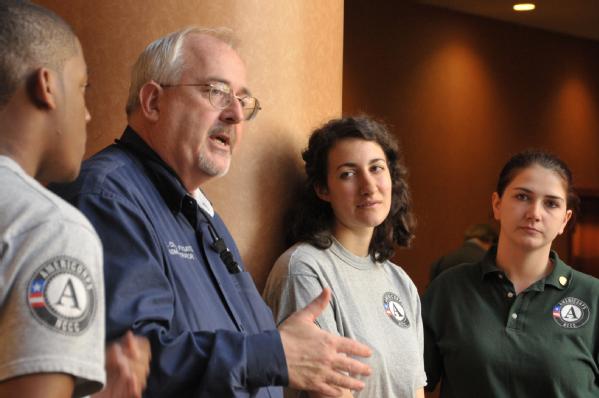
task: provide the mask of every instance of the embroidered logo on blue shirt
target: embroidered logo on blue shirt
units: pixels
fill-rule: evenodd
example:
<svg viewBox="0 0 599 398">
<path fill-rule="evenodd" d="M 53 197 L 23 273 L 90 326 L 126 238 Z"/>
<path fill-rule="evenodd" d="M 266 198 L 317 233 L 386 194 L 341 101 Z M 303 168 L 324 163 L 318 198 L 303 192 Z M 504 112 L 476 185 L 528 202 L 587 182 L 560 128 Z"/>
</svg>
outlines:
<svg viewBox="0 0 599 398">
<path fill-rule="evenodd" d="M 191 245 L 180 245 L 176 244 L 172 241 L 169 241 L 167 245 L 167 249 L 170 255 L 178 256 L 184 259 L 191 260 L 195 259 L 194 251 Z"/>
</svg>

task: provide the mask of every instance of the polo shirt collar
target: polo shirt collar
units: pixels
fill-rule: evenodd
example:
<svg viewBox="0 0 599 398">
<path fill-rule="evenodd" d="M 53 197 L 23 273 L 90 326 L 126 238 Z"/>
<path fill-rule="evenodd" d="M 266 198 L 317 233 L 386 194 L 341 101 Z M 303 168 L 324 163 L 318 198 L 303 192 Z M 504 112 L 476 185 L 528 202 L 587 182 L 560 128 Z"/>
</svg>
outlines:
<svg viewBox="0 0 599 398">
<path fill-rule="evenodd" d="M 552 250 L 549 257 L 554 262 L 554 268 L 550 274 L 531 285 L 528 289 L 537 288 L 534 290 L 544 290 L 544 285 L 549 285 L 561 290 L 565 289 L 571 282 L 572 268 L 564 263 L 559 257 L 556 252 Z M 493 246 L 488 251 L 480 263 L 481 274 L 481 278 L 484 279 L 488 276 L 493 276 L 497 278 L 496 274 L 501 274 L 505 276 L 505 274 L 496 264 L 497 247 Z"/>
<path fill-rule="evenodd" d="M 485 279 L 488 276 L 499 274 L 503 274 L 502 270 L 498 268 L 495 261 L 496 257 L 497 246 L 492 246 L 487 252 L 483 258 L 480 263 L 481 273 L 481 279 Z"/>
<path fill-rule="evenodd" d="M 550 251 L 550 257 L 554 263 L 554 268 L 551 274 L 545 278 L 545 284 L 550 285 L 560 290 L 564 289 L 570 284 L 572 275 L 572 268 L 564 263 L 558 256 L 555 251 Z"/>
</svg>

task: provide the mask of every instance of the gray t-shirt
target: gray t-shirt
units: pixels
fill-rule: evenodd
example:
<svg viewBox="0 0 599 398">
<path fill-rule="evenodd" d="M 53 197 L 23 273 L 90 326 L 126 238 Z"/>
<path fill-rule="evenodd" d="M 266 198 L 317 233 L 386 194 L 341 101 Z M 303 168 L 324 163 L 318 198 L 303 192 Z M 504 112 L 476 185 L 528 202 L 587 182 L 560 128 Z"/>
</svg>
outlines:
<svg viewBox="0 0 599 398">
<path fill-rule="evenodd" d="M 66 373 L 75 377 L 74 396 L 83 396 L 99 390 L 105 382 L 104 357 L 104 295 L 102 265 L 102 249 L 99 238 L 86 218 L 76 209 L 46 189 L 31 177 L 13 160 L 5 156 L 0 156 L 0 337 L 0 381 L 19 376 L 36 373 Z"/>
<path fill-rule="evenodd" d="M 365 361 L 372 367 L 374 373 L 365 380 L 366 388 L 353 394 L 357 397 L 381 397 L 414 398 L 416 390 L 427 384 L 423 361 L 423 334 L 418 291 L 408 275 L 399 267 L 388 261 L 381 263 L 375 262 L 369 257 L 356 257 L 335 240 L 329 249 L 321 250 L 305 243 L 297 244 L 286 251 L 276 262 L 268 278 L 263 295 L 267 304 L 272 308 L 277 325 L 295 311 L 302 308 L 320 294 L 324 286 L 332 289 L 332 298 L 330 304 L 317 320 L 320 327 L 328 331 L 357 340 L 371 347 L 374 355 Z M 287 390 L 286 396 L 297 397 L 297 392 Z"/>
</svg>

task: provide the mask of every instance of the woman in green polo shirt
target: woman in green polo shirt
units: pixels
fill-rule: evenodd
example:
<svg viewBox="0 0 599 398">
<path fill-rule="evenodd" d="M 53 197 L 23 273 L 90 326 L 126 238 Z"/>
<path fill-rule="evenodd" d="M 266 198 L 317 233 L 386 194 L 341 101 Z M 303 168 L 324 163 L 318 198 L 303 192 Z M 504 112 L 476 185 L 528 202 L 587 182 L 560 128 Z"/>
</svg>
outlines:
<svg viewBox="0 0 599 398">
<path fill-rule="evenodd" d="M 496 189 L 492 196 L 493 213 L 501 228 L 497 247 L 490 249 L 485 258 L 478 263 L 462 265 L 439 276 L 429 287 L 423 298 L 423 317 L 425 336 L 425 362 L 428 381 L 427 390 L 432 391 L 441 380 L 441 397 L 599 397 L 599 325 L 596 313 L 599 308 L 599 280 L 574 270 L 563 262 L 551 248 L 552 241 L 564 231 L 578 201 L 572 190 L 572 176 L 567 166 L 553 155 L 539 151 L 526 151 L 513 156 L 502 169 Z"/>
</svg>

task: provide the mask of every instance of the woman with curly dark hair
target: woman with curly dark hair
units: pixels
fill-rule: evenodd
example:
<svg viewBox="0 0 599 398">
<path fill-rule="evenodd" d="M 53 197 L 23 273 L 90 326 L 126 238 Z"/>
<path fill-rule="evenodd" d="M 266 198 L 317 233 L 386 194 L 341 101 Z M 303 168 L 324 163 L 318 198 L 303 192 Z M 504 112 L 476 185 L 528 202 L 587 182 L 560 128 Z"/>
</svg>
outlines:
<svg viewBox="0 0 599 398">
<path fill-rule="evenodd" d="M 406 180 L 407 171 L 401 160 L 397 144 L 383 125 L 367 117 L 362 116 L 331 120 L 311 134 L 308 147 L 303 153 L 307 180 L 294 213 L 289 235 L 292 245 L 276 262 L 267 282 L 263 296 L 273 310 L 277 323 L 308 303 L 326 287 L 332 290 L 331 304 L 316 321 L 325 330 L 361 341 L 372 347 L 374 355 L 368 360 L 374 372 L 367 380 L 365 389 L 355 395 L 362 397 L 424 397 L 423 388 L 426 381 L 423 362 L 423 336 L 418 292 L 408 275 L 398 266 L 390 262 L 396 244 L 407 247 L 413 235 L 414 223 L 409 189 Z"/>
</svg>

